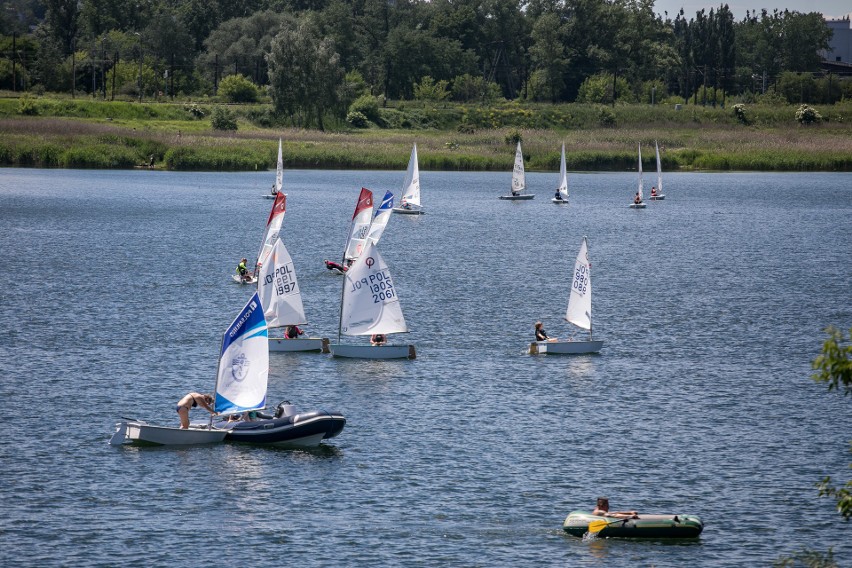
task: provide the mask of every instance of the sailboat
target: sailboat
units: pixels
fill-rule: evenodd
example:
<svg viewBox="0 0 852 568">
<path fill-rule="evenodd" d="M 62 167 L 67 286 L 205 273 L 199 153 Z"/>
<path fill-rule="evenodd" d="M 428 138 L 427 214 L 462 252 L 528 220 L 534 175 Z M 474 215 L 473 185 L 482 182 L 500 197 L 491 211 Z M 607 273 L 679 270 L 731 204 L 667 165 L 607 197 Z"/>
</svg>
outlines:
<svg viewBox="0 0 852 568">
<path fill-rule="evenodd" d="M 552 202 L 558 204 L 567 204 L 569 199 L 567 173 L 565 151 L 564 142 L 561 149 L 560 172 L 559 184 L 557 188 L 556 195 L 552 198 Z"/>
<path fill-rule="evenodd" d="M 340 357 L 372 359 L 414 359 L 416 355 L 414 345 L 396 345 L 382 344 L 378 345 L 348 344 L 340 343 L 341 335 L 358 336 L 374 336 L 409 332 L 403 315 L 396 289 L 387 266 L 374 243 L 368 242 L 365 250 L 345 274 L 342 291 L 338 343 L 333 343 L 329 346 L 333 356 Z"/>
<path fill-rule="evenodd" d="M 637 192 L 629 206 L 629 208 L 639 209 L 647 207 L 643 197 L 643 182 L 642 169 L 641 144 L 639 146 L 638 173 L 638 188 Z"/>
<path fill-rule="evenodd" d="M 587 238 L 584 237 L 575 262 L 565 320 L 578 327 L 589 331 L 589 339 L 578 341 L 569 340 L 565 341 L 552 340 L 548 341 L 536 341 L 530 344 L 529 353 L 534 354 L 546 353 L 551 354 L 577 354 L 598 353 L 603 345 L 603 340 L 592 340 L 591 299 L 592 290 L 590 274 L 591 265 L 588 258 Z"/>
<path fill-rule="evenodd" d="M 420 194 L 419 169 L 416 143 L 414 144 L 409 161 L 405 179 L 403 185 L 403 191 L 400 206 L 393 209 L 393 212 L 405 214 L 424 214 L 425 211 L 421 205 Z"/>
<path fill-rule="evenodd" d="M 276 195 L 268 218 L 257 259 L 253 273 L 242 277 L 238 274 L 231 275 L 235 282 L 242 284 L 256 284 L 259 271 L 271 252 L 273 246 L 278 237 L 284 218 L 286 210 L 286 194 L 280 191 Z"/>
<path fill-rule="evenodd" d="M 652 200 L 664 200 L 665 198 L 663 191 L 661 168 L 661 162 L 660 158 L 659 147 L 655 139 L 655 148 L 657 172 L 657 183 L 656 187 L 652 188 L 650 198 Z"/>
<path fill-rule="evenodd" d="M 188 429 L 158 426 L 135 420 L 118 423 L 116 432 L 110 440 L 110 444 L 183 445 L 229 441 L 281 446 L 317 446 L 322 440 L 339 435 L 347 421 L 341 413 L 322 410 L 296 413 L 293 405 L 286 401 L 279 404 L 274 415 L 267 415 L 262 412 L 266 405 L 269 361 L 267 324 L 259 294 L 255 293 L 223 335 L 217 374 L 213 407 L 215 415 L 207 424 L 191 424 Z M 246 419 L 250 413 L 255 418 Z"/>
<path fill-rule="evenodd" d="M 535 194 L 524 194 L 525 184 L 525 176 L 523 156 L 520 141 L 518 141 L 516 149 L 515 158 L 512 176 L 511 191 L 510 195 L 500 195 L 498 199 L 505 200 L 529 200 L 534 198 Z"/>
<path fill-rule="evenodd" d="M 283 168 L 282 145 L 282 141 L 279 137 L 279 145 L 277 158 L 276 181 L 269 194 L 264 194 L 264 197 L 268 199 L 273 199 L 282 191 L 283 179 Z"/>
<path fill-rule="evenodd" d="M 223 335 L 217 372 L 213 409 L 216 414 L 234 413 L 260 409 L 265 406 L 268 371 L 268 355 L 266 322 L 259 296 L 255 293 Z M 183 445 L 222 442 L 229 432 L 212 428 L 212 420 L 206 425 L 192 425 L 187 429 L 153 425 L 143 421 L 131 420 L 118 423 L 116 432 L 110 441 L 112 445 L 131 443 L 163 445 Z"/>
<path fill-rule="evenodd" d="M 351 222 L 343 257 L 342 264 L 326 260 L 324 262 L 327 268 L 338 274 L 345 272 L 349 267 L 360 255 L 363 249 L 372 223 L 373 207 L 373 195 L 371 191 L 362 187 L 356 205 Z"/>
<path fill-rule="evenodd" d="M 277 238 L 265 264 L 261 267 L 258 280 L 258 294 L 262 305 L 269 330 L 291 326 L 296 326 L 307 323 L 304 308 L 292 258 L 280 238 Z M 269 336 L 269 350 L 276 352 L 319 351 L 328 353 L 328 338 L 313 337 L 309 338 L 291 338 Z"/>
</svg>

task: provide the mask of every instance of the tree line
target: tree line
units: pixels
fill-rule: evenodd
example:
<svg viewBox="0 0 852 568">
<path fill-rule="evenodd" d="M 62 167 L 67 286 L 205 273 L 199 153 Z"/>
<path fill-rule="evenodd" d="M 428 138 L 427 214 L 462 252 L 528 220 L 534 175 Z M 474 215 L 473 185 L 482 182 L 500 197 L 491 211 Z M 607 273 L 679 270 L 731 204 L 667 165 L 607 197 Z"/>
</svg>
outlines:
<svg viewBox="0 0 852 568">
<path fill-rule="evenodd" d="M 749 97 L 779 91 L 778 84 L 791 83 L 789 102 L 835 102 L 845 94 L 842 81 L 820 75 L 820 50 L 826 49 L 832 33 L 818 13 L 762 10 L 736 22 L 727 4 L 691 15 L 659 16 L 651 0 L 230 0 L 7 0 L 0 16 L 0 88 L 21 91 L 69 92 L 105 98 L 193 97 L 220 94 L 223 85 L 238 97 L 251 99 L 267 87 L 277 111 L 320 125 L 326 113 L 345 114 L 354 100 L 365 94 L 391 101 L 421 98 L 488 101 L 498 98 L 548 102 L 662 102 L 671 97 L 701 102 L 723 103 L 728 96 Z"/>
</svg>

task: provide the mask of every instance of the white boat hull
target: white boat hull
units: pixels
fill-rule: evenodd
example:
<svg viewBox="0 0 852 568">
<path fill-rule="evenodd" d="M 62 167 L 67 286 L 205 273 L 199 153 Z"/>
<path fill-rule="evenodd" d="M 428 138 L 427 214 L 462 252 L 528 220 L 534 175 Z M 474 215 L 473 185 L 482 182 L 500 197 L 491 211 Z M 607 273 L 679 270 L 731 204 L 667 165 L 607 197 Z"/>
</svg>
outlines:
<svg viewBox="0 0 852 568">
<path fill-rule="evenodd" d="M 535 195 L 533 194 L 522 194 L 517 196 L 513 195 L 504 195 L 498 196 L 499 199 L 504 200 L 509 200 L 513 201 L 522 200 L 529 200 L 534 199 Z"/>
<path fill-rule="evenodd" d="M 414 345 L 377 345 L 330 344 L 329 347 L 331 352 L 334 357 L 354 358 L 365 359 L 416 359 L 416 353 Z"/>
<path fill-rule="evenodd" d="M 236 283 L 241 284 L 255 284 L 257 283 L 257 279 L 252 276 L 246 279 L 242 279 L 239 275 L 233 273 L 232 278 Z"/>
<path fill-rule="evenodd" d="M 568 200 L 554 197 L 554 198 L 551 199 L 552 203 L 559 204 L 567 204 L 568 202 Z"/>
<path fill-rule="evenodd" d="M 422 208 L 408 208 L 396 207 L 391 210 L 395 213 L 413 215 L 421 215 L 426 213 Z"/>
<path fill-rule="evenodd" d="M 187 429 L 151 425 L 141 421 L 132 421 L 117 423 L 117 430 L 110 443 L 114 445 L 120 445 L 125 443 L 136 444 L 171 445 L 196 445 L 222 442 L 228 432 L 214 429 L 191 427 Z"/>
<path fill-rule="evenodd" d="M 629 208 L 639 209 L 646 208 L 646 203 L 642 202 L 644 203 L 635 204 L 637 203 L 631 203 L 629 206 Z"/>
<path fill-rule="evenodd" d="M 590 341 L 539 341 L 530 343 L 529 354 L 578 354 L 599 353 L 603 345 L 603 340 L 592 340 Z"/>
<path fill-rule="evenodd" d="M 650 199 L 655 201 L 660 200 L 664 200 L 665 198 L 665 194 L 661 194 L 659 195 L 654 195 L 650 196 Z"/>
<path fill-rule="evenodd" d="M 325 353 L 329 353 L 329 342 L 328 338 L 304 338 L 288 339 L 276 337 L 269 337 L 269 352 L 297 352 L 318 351 Z"/>
</svg>

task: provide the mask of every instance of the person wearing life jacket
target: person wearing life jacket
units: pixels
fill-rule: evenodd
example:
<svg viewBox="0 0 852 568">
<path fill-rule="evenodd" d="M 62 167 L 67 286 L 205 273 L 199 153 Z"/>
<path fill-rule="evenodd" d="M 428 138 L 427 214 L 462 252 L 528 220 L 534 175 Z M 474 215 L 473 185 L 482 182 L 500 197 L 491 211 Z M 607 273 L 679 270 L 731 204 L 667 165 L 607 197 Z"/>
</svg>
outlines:
<svg viewBox="0 0 852 568">
<path fill-rule="evenodd" d="M 297 325 L 290 325 L 286 327 L 284 335 L 285 339 L 297 339 L 299 336 L 304 334 L 304 331 L 300 329 Z"/>
<path fill-rule="evenodd" d="M 651 190 L 651 196 L 653 197 L 657 196 L 657 191 L 655 185 Z"/>
<path fill-rule="evenodd" d="M 237 267 L 236 272 L 239 274 L 241 281 L 246 282 L 250 277 L 247 267 L 247 259 L 243 257 Z"/>
<path fill-rule="evenodd" d="M 640 197 L 638 191 L 635 195 L 634 200 L 634 204 L 640 204 L 642 201 Z"/>
<path fill-rule="evenodd" d="M 338 263 L 328 260 L 324 260 L 325 265 L 328 270 L 338 270 L 342 272 L 346 272 L 349 268 Z"/>
<path fill-rule="evenodd" d="M 387 336 L 384 334 L 373 334 L 370 339 L 371 345 L 376 346 L 380 346 L 386 344 L 387 340 Z"/>
</svg>

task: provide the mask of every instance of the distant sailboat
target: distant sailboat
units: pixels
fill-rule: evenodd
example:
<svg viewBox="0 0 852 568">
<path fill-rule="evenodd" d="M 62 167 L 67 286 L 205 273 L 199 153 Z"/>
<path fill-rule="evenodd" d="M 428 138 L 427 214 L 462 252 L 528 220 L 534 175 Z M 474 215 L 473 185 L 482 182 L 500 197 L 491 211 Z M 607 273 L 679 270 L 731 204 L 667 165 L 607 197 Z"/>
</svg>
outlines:
<svg viewBox="0 0 852 568">
<path fill-rule="evenodd" d="M 629 206 L 630 208 L 639 209 L 647 207 L 643 197 L 643 178 L 642 169 L 641 144 L 639 146 L 638 173 L 638 188 L 632 202 Z"/>
<path fill-rule="evenodd" d="M 555 195 L 552 199 L 552 203 L 563 204 L 567 204 L 569 199 L 566 160 L 564 142 L 561 149 L 560 172 L 559 184 Z"/>
<path fill-rule="evenodd" d="M 657 172 L 657 183 L 656 187 L 653 187 L 651 191 L 650 200 L 665 200 L 665 195 L 663 191 L 661 168 L 661 163 L 659 149 L 659 147 L 656 140 L 655 143 L 655 148 Z"/>
<path fill-rule="evenodd" d="M 588 258 L 587 238 L 584 237 L 578 254 L 576 258 L 569 293 L 569 297 L 565 320 L 580 328 L 589 331 L 589 339 L 578 341 L 537 341 L 530 344 L 529 353 L 534 354 L 544 353 L 555 354 L 575 354 L 596 353 L 601 350 L 604 341 L 592 339 L 591 296 L 592 290 L 590 273 L 592 268 Z"/>
<path fill-rule="evenodd" d="M 282 191 L 283 179 L 283 164 L 282 145 L 282 141 L 279 137 L 279 145 L 277 158 L 276 181 L 269 194 L 264 194 L 264 198 L 273 199 Z"/>
<path fill-rule="evenodd" d="M 388 267 L 377 248 L 372 242 L 368 242 L 365 250 L 345 274 L 342 291 L 338 343 L 333 343 L 329 346 L 333 356 L 340 357 L 372 359 L 398 359 L 403 358 L 414 359 L 416 355 L 414 345 L 397 345 L 383 344 L 379 345 L 347 344 L 341 343 L 340 335 L 359 336 L 369 336 L 408 332 L 408 327 L 404 318 L 395 286 Z"/>
<path fill-rule="evenodd" d="M 534 198 L 535 194 L 527 194 L 523 193 L 525 189 L 525 174 L 523 156 L 520 141 L 518 141 L 516 148 L 515 158 L 512 176 L 511 191 L 509 195 L 500 195 L 498 199 L 505 200 L 529 200 Z"/>
<path fill-rule="evenodd" d="M 416 144 L 414 144 L 409 161 L 405 179 L 403 185 L 403 191 L 400 206 L 393 209 L 393 212 L 405 214 L 424 214 L 425 211 L 421 204 L 418 157 Z"/>
<path fill-rule="evenodd" d="M 280 238 L 274 244 L 266 263 L 261 267 L 258 280 L 258 292 L 269 330 L 301 325 L 307 322 L 300 290 L 292 258 Z M 319 337 L 307 338 L 289 338 L 269 336 L 269 351 L 274 352 L 320 351 L 327 352 L 328 339 Z"/>
</svg>

